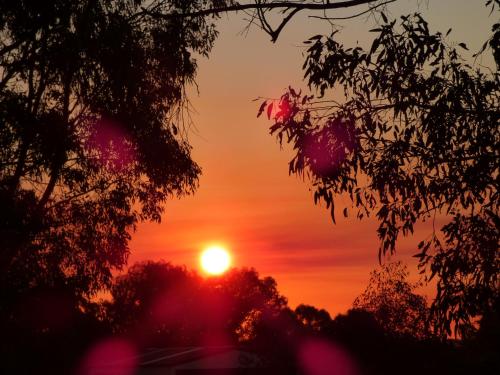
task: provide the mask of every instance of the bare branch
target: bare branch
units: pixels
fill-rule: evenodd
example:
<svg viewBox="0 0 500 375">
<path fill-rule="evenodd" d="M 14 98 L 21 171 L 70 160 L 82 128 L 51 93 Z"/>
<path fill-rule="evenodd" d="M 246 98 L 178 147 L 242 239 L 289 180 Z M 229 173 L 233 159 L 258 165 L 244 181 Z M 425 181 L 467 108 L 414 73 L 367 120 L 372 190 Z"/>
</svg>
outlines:
<svg viewBox="0 0 500 375">
<path fill-rule="evenodd" d="M 371 12 L 385 5 L 395 2 L 397 0 L 388 0 L 370 7 L 364 11 L 354 14 L 350 16 L 342 17 L 315 16 L 313 15 L 309 16 L 309 18 L 312 18 L 324 20 L 347 20 L 359 17 L 366 14 Z"/>
<path fill-rule="evenodd" d="M 322 11 L 340 9 L 346 9 L 360 6 L 373 4 L 369 9 L 355 15 L 346 18 L 354 18 L 379 7 L 397 1 L 395 0 L 388 0 L 384 1 L 376 0 L 347 0 L 329 3 L 329 1 L 321 2 L 312 2 L 304 1 L 300 2 L 284 1 L 280 1 L 268 3 L 256 0 L 255 2 L 244 4 L 237 4 L 218 7 L 205 9 L 189 13 L 171 13 L 165 14 L 152 9 L 143 8 L 141 13 L 154 17 L 161 18 L 186 17 L 202 17 L 216 14 L 252 10 L 256 12 L 261 24 L 262 29 L 271 36 L 271 40 L 275 42 L 286 25 L 298 12 L 303 10 Z M 281 14 L 289 13 L 274 30 L 265 19 L 264 11 L 279 10 Z M 327 17 L 316 17 L 327 19 Z"/>
<path fill-rule="evenodd" d="M 377 2 L 377 0 L 347 0 L 333 3 L 316 3 L 302 2 L 302 3 L 286 1 L 269 3 L 263 3 L 239 4 L 215 8 L 206 9 L 195 12 L 182 14 L 183 17 L 195 17 L 211 15 L 227 12 L 235 12 L 243 10 L 260 9 L 270 10 L 275 9 L 281 9 L 316 10 L 324 10 L 349 8 Z M 172 14 L 164 14 L 152 13 L 146 9 L 142 9 L 147 13 L 165 17 L 179 16 L 179 14 L 176 15 Z"/>
</svg>

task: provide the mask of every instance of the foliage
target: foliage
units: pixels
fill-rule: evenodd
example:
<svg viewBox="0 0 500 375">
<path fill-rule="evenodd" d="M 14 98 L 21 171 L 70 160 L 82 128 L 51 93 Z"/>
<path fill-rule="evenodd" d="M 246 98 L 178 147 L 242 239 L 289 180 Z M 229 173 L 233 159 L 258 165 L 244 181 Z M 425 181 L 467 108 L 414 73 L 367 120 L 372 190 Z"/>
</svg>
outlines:
<svg viewBox="0 0 500 375">
<path fill-rule="evenodd" d="M 235 339 L 241 342 L 249 340 L 255 336 L 256 325 L 263 320 L 270 320 L 287 308 L 287 299 L 279 293 L 276 281 L 271 277 L 260 278 L 256 270 L 243 268 L 231 270 L 222 277 L 218 278 L 207 279 L 206 283 L 209 290 L 213 291 L 212 293 L 222 300 L 228 315 L 228 322 L 227 329 L 231 332 L 235 332 Z"/>
<path fill-rule="evenodd" d="M 407 281 L 408 273 L 407 268 L 400 262 L 386 263 L 379 269 L 371 272 L 369 284 L 364 292 L 356 298 L 353 304 L 354 309 L 364 310 L 372 313 L 380 326 L 389 334 L 397 336 L 408 337 L 419 339 L 423 339 L 431 337 L 430 324 L 430 315 L 425 298 L 413 292 L 418 285 L 412 285 Z"/>
<path fill-rule="evenodd" d="M 138 348 L 211 345 L 217 344 L 236 345 L 259 355 L 262 365 L 272 368 L 274 373 L 296 373 L 300 365 L 299 357 L 305 343 L 323 342 L 331 348 L 339 348 L 352 356 L 364 374 L 399 374 L 403 365 L 409 367 L 410 374 L 418 374 L 423 372 L 440 373 L 440 369 L 460 368 L 468 373 L 477 368 L 477 360 L 483 358 L 487 361 L 481 369 L 496 365 L 492 350 L 478 350 L 475 340 L 470 342 L 470 357 L 463 355 L 464 351 L 452 345 L 434 340 L 422 340 L 422 334 L 412 320 L 416 307 L 422 301 L 421 297 L 413 295 L 406 281 L 406 270 L 398 263 L 387 267 L 391 272 L 376 271 L 379 277 L 374 277 L 367 291 L 383 286 L 386 299 L 374 298 L 375 303 L 386 302 L 385 312 L 397 310 L 400 324 L 406 319 L 408 326 L 404 334 L 395 334 L 394 328 L 386 322 L 394 324 L 395 320 L 380 315 L 379 311 L 354 308 L 332 320 L 327 311 L 308 305 L 299 305 L 294 311 L 287 306 L 286 299 L 278 292 L 275 281 L 268 277 L 262 279 L 254 269 L 234 269 L 223 275 L 204 279 L 183 267 L 175 266 L 169 263 L 148 261 L 133 265 L 126 274 L 117 277 L 112 288 L 112 299 L 100 306 L 90 306 L 86 313 L 101 316 L 101 324 L 113 329 L 116 337 L 129 341 Z M 496 336 L 498 332 L 488 330 L 498 323 L 490 316 L 489 323 L 482 325 L 481 348 L 485 348 Z M 404 308 L 408 310 L 409 318 L 401 318 Z M 387 361 L 387 351 L 392 354 L 391 360 Z"/>
<path fill-rule="evenodd" d="M 274 280 L 269 277 L 261 278 L 254 269 L 234 269 L 220 277 L 202 279 L 196 274 L 188 271 L 183 267 L 174 266 L 169 263 L 150 261 L 133 265 L 127 273 L 117 278 L 111 289 L 112 300 L 105 303 L 104 320 L 108 321 L 115 332 L 131 336 L 145 345 L 201 345 L 214 338 L 224 337 L 231 343 L 250 340 L 254 337 L 256 325 L 263 319 L 269 319 L 287 307 L 287 300 L 279 294 Z"/>
<path fill-rule="evenodd" d="M 331 319 L 330 315 L 326 310 L 322 309 L 318 309 L 313 306 L 304 304 L 300 304 L 295 308 L 294 312 L 298 321 L 302 323 L 307 328 L 314 332 L 323 333 L 327 332 L 331 327 Z"/>
<path fill-rule="evenodd" d="M 448 34 L 432 33 L 421 15 L 403 16 L 399 24 L 380 13 L 384 22 L 371 31 L 376 35 L 370 49 L 343 47 L 335 33 L 328 37 L 316 36 L 309 39 L 304 71 L 310 87 L 319 90 L 320 98 L 290 89 L 277 101 L 263 103 L 258 114 L 265 112 L 275 121 L 270 130 L 282 142 L 289 142 L 296 152 L 289 165 L 290 173 L 309 176 L 313 186 L 315 202 L 325 201 L 335 222 L 335 198 L 341 194 L 349 197 L 356 217 L 361 219 L 375 213 L 379 221 L 380 255 L 395 251 L 399 236 L 412 234 L 418 221 L 432 220 L 434 229 L 436 217 L 445 217 L 451 220 L 439 233 L 435 230 L 419 244 L 420 266 L 430 271 L 429 278 L 437 277 L 438 293 L 433 305 L 438 328 L 449 333 L 452 320 L 459 328 L 492 308 L 499 295 L 500 280 L 499 235 L 499 168 L 500 162 L 499 91 L 500 77 L 497 71 L 485 72 L 464 62 L 458 51 L 468 49 L 463 42 L 451 47 L 446 40 Z M 494 36 L 483 47 L 491 47 L 498 66 L 499 24 L 493 27 Z M 346 100 L 338 102 L 330 98 L 342 92 Z M 349 209 L 345 208 L 343 214 L 348 217 Z"/>
<path fill-rule="evenodd" d="M 181 195 L 195 190 L 200 169 L 191 159 L 189 146 L 178 130 L 186 102 L 185 86 L 195 78 L 196 64 L 193 54 L 207 55 L 217 34 L 210 20 L 156 19 L 142 13 L 142 7 L 150 2 L 141 0 L 85 1 L 64 0 L 46 1 L 0 1 L 0 230 L 2 241 L 0 259 L 1 302 L 5 307 L 29 289 L 64 287 L 80 298 L 86 298 L 110 283 L 112 269 L 123 267 L 127 259 L 129 234 L 139 220 L 159 221 L 165 200 L 172 195 Z M 159 7 L 165 12 L 184 12 L 199 9 L 200 1 L 162 1 Z"/>
<path fill-rule="evenodd" d="M 133 337 L 139 344 L 152 346 L 159 345 L 185 345 L 189 342 L 193 343 L 197 325 L 199 300 L 201 295 L 201 279 L 195 274 L 187 271 L 185 267 L 174 266 L 169 263 L 147 261 L 149 262 L 137 263 L 128 269 L 127 273 L 116 278 L 111 288 L 112 300 L 105 303 L 104 318 L 116 334 L 123 334 Z"/>
</svg>

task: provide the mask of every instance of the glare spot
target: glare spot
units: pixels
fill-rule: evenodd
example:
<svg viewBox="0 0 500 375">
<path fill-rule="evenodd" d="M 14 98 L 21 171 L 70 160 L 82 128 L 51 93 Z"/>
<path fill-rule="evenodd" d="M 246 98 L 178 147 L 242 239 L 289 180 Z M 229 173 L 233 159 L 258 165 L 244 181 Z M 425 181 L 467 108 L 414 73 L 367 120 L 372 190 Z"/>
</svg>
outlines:
<svg viewBox="0 0 500 375">
<path fill-rule="evenodd" d="M 354 375 L 358 374 L 357 367 L 347 352 L 337 345 L 325 340 L 314 339 L 310 340 L 307 340 L 300 345 L 299 356 L 300 364 L 306 375 Z"/>
</svg>

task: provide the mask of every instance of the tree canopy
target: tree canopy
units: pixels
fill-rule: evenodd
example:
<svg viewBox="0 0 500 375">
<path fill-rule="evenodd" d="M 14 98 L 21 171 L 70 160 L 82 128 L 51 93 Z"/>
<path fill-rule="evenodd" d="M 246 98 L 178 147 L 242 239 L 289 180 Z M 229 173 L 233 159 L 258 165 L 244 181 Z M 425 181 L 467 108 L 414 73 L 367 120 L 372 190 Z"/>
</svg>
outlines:
<svg viewBox="0 0 500 375">
<path fill-rule="evenodd" d="M 425 298 L 415 293 L 415 290 L 418 284 L 411 284 L 407 279 L 409 275 L 407 268 L 401 262 L 385 263 L 382 267 L 371 272 L 369 283 L 365 291 L 354 300 L 353 308 L 367 311 L 371 313 L 386 332 L 392 335 L 421 339 L 425 339 L 432 336 L 432 327 L 430 313 Z"/>
<path fill-rule="evenodd" d="M 149 261 L 135 264 L 124 275 L 117 277 L 111 288 L 112 301 L 105 302 L 103 316 L 116 333 L 129 335 L 144 345 L 179 346 L 205 345 L 212 340 L 225 340 L 225 344 L 234 344 L 255 339 L 256 327 L 262 319 L 269 319 L 287 308 L 287 300 L 278 292 L 275 280 L 270 277 L 261 278 L 254 269 L 234 269 L 220 277 L 203 279 L 193 272 L 187 271 L 185 267 L 174 266 L 169 263 Z"/>
<path fill-rule="evenodd" d="M 119 337 L 139 348 L 188 346 L 233 345 L 256 353 L 260 358 L 261 364 L 272 368 L 277 375 L 295 373 L 303 367 L 303 352 L 310 345 L 325 345 L 325 352 L 317 352 L 316 360 L 320 361 L 324 370 L 333 371 L 338 367 L 338 363 L 325 360 L 336 350 L 340 350 L 354 361 L 364 374 L 399 374 L 404 366 L 408 366 L 408 373 L 417 374 L 424 372 L 437 373 L 451 369 L 488 372 L 496 366 L 491 345 L 497 331 L 490 331 L 478 341 L 471 336 L 470 349 L 434 340 L 427 330 L 428 309 L 424 298 L 414 293 L 414 286 L 408 282 L 406 268 L 400 263 L 392 263 L 374 271 L 366 290 L 354 303 L 351 310 L 332 319 L 326 310 L 303 304 L 291 310 L 273 278 L 260 276 L 255 269 L 232 269 L 228 273 L 215 277 L 201 278 L 193 271 L 161 261 L 136 263 L 124 274 L 114 279 L 111 298 L 102 304 L 100 320 L 115 332 L 115 337 Z M 493 320 L 482 328 L 493 327 L 497 323 Z M 480 352 L 475 345 L 484 341 Z M 478 359 L 486 360 L 478 368 Z M 470 364 L 467 355 L 475 359 Z M 386 353 L 391 353 L 390 361 Z"/>
<path fill-rule="evenodd" d="M 314 200 L 325 202 L 335 222 L 335 201 L 340 194 L 350 198 L 355 216 L 359 219 L 375 214 L 379 221 L 380 255 L 395 251 L 399 236 L 412 234 L 417 223 L 428 219 L 434 223 L 437 216 L 448 218 L 449 222 L 438 231 L 434 229 L 419 245 L 420 266 L 429 271 L 429 278 L 437 278 L 437 295 L 432 306 L 438 328 L 449 333 L 452 320 L 458 327 L 493 309 L 499 297 L 500 283 L 500 258 L 499 254 L 500 228 L 499 207 L 500 125 L 500 77 L 497 70 L 487 70 L 468 64 L 459 53 L 468 48 L 464 43 L 451 44 L 447 41 L 449 33 L 431 32 L 427 22 L 418 14 L 404 16 L 399 20 L 391 20 L 381 12 L 381 24 L 372 31 L 374 38 L 369 51 L 358 46 L 351 48 L 343 45 L 337 32 L 329 36 L 316 35 L 305 42 L 308 48 L 303 69 L 310 88 L 317 90 L 317 95 L 303 94 L 290 88 L 278 101 L 263 102 L 258 114 L 266 113 L 274 122 L 270 131 L 282 142 L 289 142 L 296 152 L 289 165 L 290 173 L 309 176 L 314 189 Z M 499 68 L 499 24 L 494 24 L 492 37 L 485 43 L 482 53 L 489 47 Z M 332 99 L 332 92 L 345 94 L 341 102 Z M 347 216 L 350 210 L 346 207 L 342 213 Z M 488 5 L 499 5 L 488 0 Z"/>
<path fill-rule="evenodd" d="M 45 2 L 27 0 L 18 2 L 4 1 L 0 3 L 0 204 L 0 237 L 2 242 L 0 258 L 1 300 L 5 305 L 19 293 L 28 289 L 63 286 L 78 296 L 86 297 L 110 283 L 112 269 L 121 267 L 127 262 L 129 234 L 139 220 L 159 220 L 167 197 L 193 192 L 201 168 L 191 159 L 189 146 L 181 131 L 186 98 L 185 86 L 194 80 L 197 65 L 193 54 L 208 55 L 217 32 L 209 19 L 157 19 L 144 14 L 141 9 L 149 1 L 75 1 L 61 0 Z M 196 1 L 162 1 L 161 8 L 166 12 L 197 11 L 201 3 Z"/>
</svg>

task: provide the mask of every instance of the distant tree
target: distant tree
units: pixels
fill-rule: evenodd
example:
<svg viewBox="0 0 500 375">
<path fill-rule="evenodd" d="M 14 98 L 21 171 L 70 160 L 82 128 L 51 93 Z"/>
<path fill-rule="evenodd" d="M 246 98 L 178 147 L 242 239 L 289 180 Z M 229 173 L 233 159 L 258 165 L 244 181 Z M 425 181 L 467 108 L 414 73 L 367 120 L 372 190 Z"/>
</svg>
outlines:
<svg viewBox="0 0 500 375">
<path fill-rule="evenodd" d="M 346 349 L 354 358 L 362 374 L 401 374 L 402 370 L 406 374 L 416 375 L 424 373 L 432 374 L 455 373 L 496 373 L 480 363 L 481 356 L 464 353 L 463 347 L 454 342 L 450 342 L 439 340 L 418 340 L 408 336 L 391 334 L 384 325 L 379 323 L 377 316 L 372 312 L 362 309 L 354 308 L 349 310 L 344 314 L 340 314 L 333 319 L 331 340 Z"/>
<path fill-rule="evenodd" d="M 343 342 L 351 340 L 354 343 L 360 343 L 364 345 L 371 346 L 378 341 L 383 341 L 384 337 L 384 329 L 378 321 L 373 313 L 367 310 L 353 308 L 348 310 L 346 314 L 338 314 L 333 320 L 334 337 Z"/>
<path fill-rule="evenodd" d="M 450 220 L 439 232 L 435 230 L 419 244 L 420 267 L 427 269 L 429 278 L 437 278 L 437 294 L 432 306 L 438 330 L 450 333 L 452 321 L 457 329 L 493 309 L 500 292 L 500 197 L 499 193 L 500 139 L 500 74 L 500 24 L 493 25 L 493 35 L 483 46 L 481 54 L 490 46 L 497 65 L 497 70 L 488 70 L 470 66 L 460 57 L 459 50 L 468 49 L 465 44 L 450 45 L 443 34 L 430 32 L 428 25 L 420 15 L 403 16 L 399 25 L 381 13 L 381 24 L 371 31 L 376 35 L 368 52 L 360 47 L 348 48 L 340 44 L 337 32 L 328 37 L 317 35 L 305 42 L 308 46 L 304 70 L 310 87 L 318 90 L 320 98 L 290 89 L 277 101 L 263 102 L 258 114 L 265 112 L 275 121 L 270 130 L 282 142 L 290 143 L 296 153 L 289 165 L 290 173 L 309 176 L 314 189 L 314 202 L 326 202 L 335 223 L 335 200 L 341 194 L 350 198 L 355 216 L 360 219 L 375 213 L 379 221 L 380 255 L 394 252 L 399 235 L 411 235 L 417 222 L 443 217 Z M 345 93 L 345 99 L 341 103 L 331 99 L 332 91 Z M 500 1 L 487 1 L 495 12 Z M 343 215 L 348 216 L 350 208 L 344 208 Z"/>
<path fill-rule="evenodd" d="M 0 1 L 0 314 L 7 314 L 7 308 L 29 290 L 65 288 L 81 300 L 110 284 L 112 270 L 123 267 L 127 259 L 130 234 L 139 220 L 159 221 L 164 202 L 171 196 L 189 193 L 195 190 L 200 169 L 191 159 L 190 148 L 180 130 L 186 100 L 185 86 L 195 78 L 196 69 L 194 54 L 208 55 L 217 32 L 209 19 L 156 19 L 141 11 L 150 2 L 145 0 L 80 1 L 75 0 L 36 1 Z M 166 12 L 195 12 L 201 6 L 199 1 L 165 1 L 158 5 Z"/>
<path fill-rule="evenodd" d="M 387 361 L 386 355 L 389 349 L 388 340 L 385 330 L 378 322 L 373 313 L 368 311 L 350 308 L 345 314 L 340 314 L 335 317 L 332 322 L 332 333 L 329 337 L 350 351 L 356 357 L 357 361 L 363 368 L 363 373 L 386 373 L 389 367 L 388 364 L 394 361 Z M 379 364 L 380 362 L 384 365 L 375 366 L 378 371 L 367 371 L 366 364 Z"/>
<path fill-rule="evenodd" d="M 464 345 L 469 354 L 473 358 L 477 358 L 479 363 L 480 363 L 486 368 L 481 372 L 486 373 L 495 373 L 500 372 L 500 360 L 497 355 L 500 351 L 500 314 L 496 313 L 493 311 L 482 316 L 479 322 L 479 327 L 473 336 L 466 339 Z M 500 307 L 498 305 L 496 312 Z"/>
<path fill-rule="evenodd" d="M 111 288 L 111 300 L 104 303 L 105 310 L 103 317 L 110 325 L 116 333 L 128 335 L 142 345 L 205 345 L 210 338 L 226 338 L 230 343 L 247 342 L 255 337 L 256 331 L 255 327 L 264 320 L 268 321 L 274 319 L 287 308 L 287 300 L 278 292 L 276 282 L 271 277 L 261 278 L 254 269 L 233 269 L 221 276 L 203 279 L 195 273 L 187 271 L 184 267 L 174 266 L 170 263 L 149 261 L 134 264 L 125 275 L 117 277 Z"/>
<path fill-rule="evenodd" d="M 295 308 L 294 312 L 297 318 L 302 324 L 313 332 L 322 333 L 328 332 L 331 328 L 332 320 L 329 313 L 323 309 L 318 309 L 315 307 L 310 305 L 300 304 Z"/>
<path fill-rule="evenodd" d="M 370 312 L 385 331 L 392 335 L 411 337 L 419 339 L 423 339 L 431 337 L 431 328 L 430 313 L 425 298 L 413 292 L 417 285 L 410 284 L 407 280 L 408 274 L 407 267 L 400 262 L 383 264 L 380 269 L 372 271 L 370 277 L 369 284 L 364 292 L 356 298 L 353 304 L 353 309 L 364 310 Z"/>
<path fill-rule="evenodd" d="M 116 278 L 110 288 L 112 300 L 104 303 L 105 310 L 104 317 L 116 334 L 123 334 L 129 336 L 139 345 L 158 346 L 193 345 L 193 341 L 197 341 L 199 333 L 196 329 L 200 315 L 200 300 L 202 293 L 201 278 L 194 273 L 187 271 L 185 267 L 175 266 L 169 263 L 148 261 L 135 264 L 123 275 Z"/>
<path fill-rule="evenodd" d="M 207 285 L 229 295 L 234 296 L 243 305 L 245 310 L 250 306 L 268 306 L 279 309 L 287 305 L 287 298 L 280 294 L 278 290 L 277 283 L 274 278 L 269 276 L 265 277 L 260 277 L 259 273 L 253 268 L 236 268 L 230 270 L 221 277 L 215 278 L 207 278 Z"/>
</svg>

